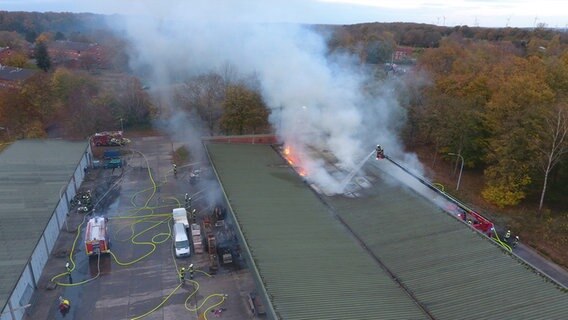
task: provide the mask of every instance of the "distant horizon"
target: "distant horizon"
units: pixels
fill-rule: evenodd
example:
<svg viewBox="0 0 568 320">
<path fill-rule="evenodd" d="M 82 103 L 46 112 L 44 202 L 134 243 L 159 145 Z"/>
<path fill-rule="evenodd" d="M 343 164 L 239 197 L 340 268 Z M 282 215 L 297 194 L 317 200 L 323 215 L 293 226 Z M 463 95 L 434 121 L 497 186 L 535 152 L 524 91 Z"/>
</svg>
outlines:
<svg viewBox="0 0 568 320">
<path fill-rule="evenodd" d="M 461 27 L 466 26 L 470 28 L 505 29 L 503 28 L 522 29 L 536 29 L 532 26 L 528 27 L 508 26 L 478 26 L 463 24 L 465 25 L 439 25 L 435 23 L 408 21 L 365 21 L 349 23 L 319 23 L 295 22 L 273 21 L 275 22 L 266 22 L 264 23 L 285 24 L 322 25 L 338 26 L 345 25 L 374 24 L 372 23 L 387 24 L 410 24 L 425 25 L 448 28 Z M 101 13 L 82 11 L 34 11 L 12 10 L 6 10 L 0 9 L 0 11 L 15 13 L 19 12 L 30 13 L 57 13 L 88 14 L 106 16 L 132 16 L 132 14 L 124 13 Z M 568 31 L 568 25 L 563 27 L 554 27 L 547 25 L 543 28 L 553 30 Z"/>
<path fill-rule="evenodd" d="M 225 21 L 229 19 L 238 21 L 313 24 L 346 25 L 365 23 L 415 23 L 450 27 L 466 25 L 470 27 L 497 28 L 511 27 L 522 28 L 534 28 L 542 24 L 551 29 L 567 29 L 568 23 L 568 2 L 557 0 L 544 0 L 537 2 L 529 0 L 497 0 L 493 1 L 481 0 L 456 0 L 449 3 L 442 0 L 405 0 L 397 2 L 382 0 L 210 0 L 194 0 L 190 1 L 172 0 L 155 1 L 150 0 L 0 0 L 1 11 L 90 13 L 107 15 L 120 14 L 142 14 L 165 15 L 180 8 L 186 9 L 191 8 L 204 13 L 208 19 Z"/>
</svg>

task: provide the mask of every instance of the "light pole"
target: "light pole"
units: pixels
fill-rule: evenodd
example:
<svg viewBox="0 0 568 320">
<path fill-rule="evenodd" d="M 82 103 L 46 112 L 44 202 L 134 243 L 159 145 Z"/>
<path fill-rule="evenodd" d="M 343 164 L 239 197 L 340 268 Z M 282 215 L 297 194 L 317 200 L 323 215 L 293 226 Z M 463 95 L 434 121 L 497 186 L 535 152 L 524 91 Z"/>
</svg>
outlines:
<svg viewBox="0 0 568 320">
<path fill-rule="evenodd" d="M 459 188 L 461 180 L 462 172 L 463 172 L 464 160 L 463 156 L 460 154 L 452 153 L 448 153 L 448 155 L 452 156 L 456 156 L 460 158 L 461 161 L 461 165 L 458 180 L 456 190 L 457 192 L 459 189 Z"/>
</svg>

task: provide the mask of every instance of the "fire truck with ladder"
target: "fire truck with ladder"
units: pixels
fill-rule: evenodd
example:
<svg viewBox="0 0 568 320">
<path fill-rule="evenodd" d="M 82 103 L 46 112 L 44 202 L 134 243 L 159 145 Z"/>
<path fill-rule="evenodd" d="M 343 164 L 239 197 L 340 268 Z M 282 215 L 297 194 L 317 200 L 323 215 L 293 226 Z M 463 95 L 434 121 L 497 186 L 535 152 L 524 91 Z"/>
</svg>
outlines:
<svg viewBox="0 0 568 320">
<path fill-rule="evenodd" d="M 100 216 L 96 216 L 89 220 L 85 229 L 85 249 L 87 256 L 91 256 L 110 252 L 110 240 L 107 225 L 108 219 Z"/>
<path fill-rule="evenodd" d="M 386 159 L 404 171 L 412 176 L 431 189 L 445 198 L 449 202 L 445 210 L 462 220 L 481 233 L 491 238 L 495 238 L 500 241 L 496 231 L 495 230 L 495 225 L 489 220 L 473 210 L 469 208 L 442 190 L 440 190 L 430 183 L 410 171 L 389 157 L 385 155 L 384 150 L 380 145 L 377 145 L 376 150 L 376 159 L 381 160 Z M 518 236 L 513 238 L 513 243 L 509 241 L 510 234 L 509 237 L 505 237 L 505 243 L 513 248 L 518 243 Z"/>
<path fill-rule="evenodd" d="M 123 131 L 106 131 L 104 132 L 95 133 L 91 138 L 92 142 L 95 146 L 119 146 L 127 144 L 129 140 L 123 137 Z"/>
</svg>

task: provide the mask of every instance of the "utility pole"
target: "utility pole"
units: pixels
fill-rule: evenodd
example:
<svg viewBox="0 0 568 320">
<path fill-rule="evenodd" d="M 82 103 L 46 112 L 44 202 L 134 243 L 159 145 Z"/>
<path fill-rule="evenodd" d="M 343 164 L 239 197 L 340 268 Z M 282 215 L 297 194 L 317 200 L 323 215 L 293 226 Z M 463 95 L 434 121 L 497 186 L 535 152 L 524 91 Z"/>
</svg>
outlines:
<svg viewBox="0 0 568 320">
<path fill-rule="evenodd" d="M 456 190 L 457 192 L 459 189 L 461 180 L 463 169 L 464 163 L 464 159 L 462 155 L 461 154 L 449 153 L 447 154 L 451 156 L 457 156 L 461 161 L 461 165 L 458 180 Z"/>
</svg>

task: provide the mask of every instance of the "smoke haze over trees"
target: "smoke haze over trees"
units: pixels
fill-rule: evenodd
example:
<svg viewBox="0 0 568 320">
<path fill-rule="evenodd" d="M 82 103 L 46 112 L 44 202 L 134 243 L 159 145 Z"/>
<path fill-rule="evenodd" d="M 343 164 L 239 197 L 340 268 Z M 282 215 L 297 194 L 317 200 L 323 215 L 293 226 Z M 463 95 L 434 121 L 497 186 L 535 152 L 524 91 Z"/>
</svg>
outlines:
<svg viewBox="0 0 568 320">
<path fill-rule="evenodd" d="M 212 22 L 195 12 L 156 10 L 160 14 L 146 19 L 101 16 L 91 14 L 0 12 L 0 46 L 13 48 L 17 54 L 7 62 L 15 67 L 30 66 L 30 45 L 40 38 L 46 42 L 62 40 L 102 44 L 111 61 L 106 69 L 100 69 L 84 58 L 76 71 L 55 65 L 23 82 L 20 87 L 0 89 L 0 126 L 7 127 L 12 138 L 44 137 L 55 126 L 68 136 L 85 137 L 97 131 L 118 129 L 122 118 L 126 126 L 160 123 L 178 139 L 188 138 L 191 148 L 201 148 L 201 135 L 266 133 L 273 132 L 300 149 L 314 147 L 331 150 L 345 168 L 351 167 L 380 141 L 389 153 L 420 167 L 413 154 L 404 152 L 418 146 L 427 146 L 441 158 L 451 152 L 464 156 L 466 168 L 480 172 L 485 182 L 482 197 L 501 208 L 530 203 L 540 207 L 540 216 L 549 208 L 565 209 L 568 190 L 567 130 L 568 98 L 568 34 L 540 26 L 533 29 L 509 28 L 448 27 L 408 23 L 371 23 L 338 26 L 260 25 L 231 20 L 222 23 L 223 13 Z M 394 73 L 384 65 L 393 62 L 395 52 L 403 46 L 412 52 L 407 73 Z M 315 159 L 303 159 L 305 166 L 335 193 L 338 186 Z M 555 223 L 554 228 L 564 228 L 562 223 Z M 567 241 L 556 238 L 562 246 Z"/>
<path fill-rule="evenodd" d="M 338 75 L 348 75 L 343 84 L 357 83 L 384 97 L 384 92 L 368 88 L 386 85 L 388 78 L 382 70 L 381 65 L 392 61 L 394 52 L 399 45 L 412 47 L 420 70 L 424 71 L 432 85 L 414 91 L 412 101 L 403 101 L 408 112 L 407 132 L 411 132 L 410 142 L 419 140 L 433 144 L 442 152 L 446 150 L 463 154 L 470 168 L 484 168 L 487 181 L 484 197 L 500 205 L 515 205 L 551 177 L 551 197 L 556 197 L 557 188 L 555 184 L 565 165 L 564 152 L 557 152 L 545 167 L 545 176 L 537 166 L 537 153 L 547 149 L 543 144 L 550 139 L 535 133 L 543 131 L 545 125 L 555 121 L 544 117 L 564 105 L 567 35 L 544 27 L 533 29 L 508 28 L 444 27 L 424 24 L 402 23 L 371 23 L 343 26 L 320 25 L 312 27 L 284 26 L 262 26 L 239 24 L 224 24 L 217 33 L 210 22 L 190 23 L 180 14 L 168 13 L 172 23 L 165 25 L 155 25 L 153 21 L 130 19 L 124 24 L 120 17 L 106 17 L 92 14 L 0 12 L 0 37 L 0 44 L 17 48 L 25 48 L 25 38 L 33 34 L 39 41 L 35 52 L 43 52 L 44 44 L 57 39 L 108 42 L 109 56 L 122 57 L 112 66 L 118 70 L 131 70 L 146 82 L 155 84 L 149 92 L 156 92 L 155 87 L 180 83 L 172 88 L 174 98 L 159 97 L 157 105 L 168 108 L 178 103 L 181 109 L 199 118 L 206 134 L 267 132 L 269 115 L 273 125 L 285 124 L 276 130 L 295 131 L 295 112 L 288 114 L 285 106 L 304 94 L 304 101 L 295 101 L 296 108 L 308 105 L 311 98 L 305 94 L 317 92 L 303 70 L 298 70 L 306 82 L 289 94 L 285 77 L 296 76 L 292 67 L 280 74 L 274 73 L 277 65 L 292 62 L 293 56 L 277 55 L 265 58 L 276 50 L 311 54 L 313 59 L 302 68 L 317 75 L 316 64 L 328 69 Z M 132 113 L 129 124 L 147 120 L 147 114 L 137 115 L 139 100 L 136 95 L 121 95 L 132 104 L 115 116 L 125 118 Z M 316 121 L 311 127 L 319 127 L 322 115 L 318 100 L 313 100 L 310 112 L 302 121 Z M 343 103 L 342 112 L 349 104 L 354 107 L 351 120 L 361 122 L 361 109 L 367 99 Z M 180 27 L 193 28 L 210 37 L 207 41 L 177 33 Z M 50 65 L 47 53 L 37 55 L 36 60 L 41 69 L 48 70 Z M 21 53 L 8 60 L 8 64 L 20 67 L 25 64 Z M 104 22 L 120 23 L 118 39 Z M 377 65 L 371 76 L 364 73 L 358 65 Z M 136 92 L 144 86 L 139 82 L 132 89 L 127 81 L 123 86 L 126 92 Z M 339 132 L 336 140 L 318 141 L 325 144 L 345 143 Z M 326 102 L 327 108 L 348 95 L 344 94 Z M 261 50 L 265 55 L 259 59 L 245 56 Z M 257 77 L 255 86 L 246 85 L 246 78 Z M 527 85 L 535 85 L 534 95 L 528 96 Z M 90 72 L 92 67 L 85 58 L 81 63 Z M 318 37 L 325 40 L 326 46 L 319 49 Z M 329 134 L 335 132 L 332 127 L 319 129 Z M 339 156 L 348 164 L 354 162 L 347 156 Z M 143 101 L 141 109 L 148 110 L 149 103 Z M 242 48 L 238 50 L 219 49 L 229 46 Z M 398 98 L 389 100 L 388 105 L 397 104 Z M 347 150 L 346 154 L 357 154 L 357 150 Z M 70 100 L 89 96 L 83 93 Z M 349 56 L 356 57 L 358 61 L 344 59 Z M 521 117 L 513 121 L 510 114 Z M 351 90 L 360 91 L 356 84 Z M 161 32 L 168 35 L 168 42 Z"/>
<path fill-rule="evenodd" d="M 266 132 L 269 116 L 273 126 L 284 124 L 276 130 L 295 130 L 295 112 L 288 114 L 285 106 L 297 98 L 285 92 L 286 80 L 273 87 L 271 80 L 292 76 L 293 68 L 281 74 L 267 74 L 265 70 L 277 70 L 276 65 L 290 62 L 293 56 L 273 56 L 274 64 L 264 57 L 259 59 L 245 58 L 248 50 L 270 52 L 269 46 L 295 50 L 299 53 L 315 54 L 307 66 L 320 65 L 339 75 L 347 75 L 344 85 L 354 81 L 383 97 L 384 93 L 372 88 L 387 85 L 388 76 L 381 66 L 392 61 L 394 52 L 400 46 L 413 47 L 413 58 L 431 85 L 421 84 L 406 96 L 388 100 L 387 105 L 398 104 L 397 99 L 408 109 L 407 140 L 431 143 L 440 152 L 450 151 L 465 155 L 468 167 L 484 169 L 488 184 L 484 192 L 485 198 L 499 205 L 513 205 L 539 190 L 544 191 L 550 182 L 550 196 L 556 199 L 558 191 L 557 181 L 565 166 L 564 152 L 552 152 L 554 161 L 546 161 L 547 157 L 542 155 L 551 139 L 533 132 L 543 132 L 546 125 L 555 122 L 551 114 L 562 114 L 564 104 L 567 34 L 541 27 L 534 29 L 507 28 L 449 27 L 408 23 L 370 23 L 341 26 L 322 25 L 310 27 L 257 26 L 242 24 L 226 24 L 215 33 L 210 22 L 190 23 L 178 14 L 170 13 L 171 24 L 155 25 L 150 21 L 127 20 L 91 14 L 0 12 L 0 37 L 0 44 L 17 48 L 25 48 L 25 37 L 32 35 L 41 40 L 36 47 L 36 53 L 48 40 L 65 39 L 108 42 L 109 56 L 118 57 L 113 67 L 122 70 L 130 69 L 152 87 L 149 93 L 157 93 L 156 87 L 173 84 L 168 98 L 158 97 L 157 104 L 162 111 L 175 105 L 202 121 L 203 134 L 214 134 Z M 121 95 L 133 104 L 114 116 L 125 118 L 130 114 L 129 124 L 147 121 L 147 112 L 136 115 L 141 100 L 135 95 Z M 209 35 L 209 41 L 198 40 L 204 36 L 185 38 L 176 32 L 179 27 L 193 28 Z M 313 106 L 303 121 L 316 121 L 310 127 L 319 127 L 323 109 L 315 112 Z M 304 93 L 317 91 L 309 87 L 295 89 L 295 95 L 303 91 L 305 101 L 296 101 L 296 108 L 306 106 L 310 100 Z M 354 123 L 360 122 L 357 118 L 374 118 L 360 115 L 365 99 L 354 104 Z M 139 92 L 143 86 L 140 82 L 129 88 L 135 82 L 126 82 L 123 86 L 126 92 Z M 36 60 L 41 69 L 49 70 L 49 60 L 41 53 Z M 7 61 L 11 66 L 25 66 L 21 53 Z M 325 40 L 326 45 L 319 53 L 312 50 L 318 46 L 318 37 Z M 356 65 L 376 65 L 370 75 Z M 346 144 L 343 138 L 318 143 Z M 92 72 L 92 63 L 81 61 L 83 68 Z M 534 96 L 528 96 L 527 85 L 535 85 Z M 220 48 L 241 46 L 240 50 L 215 49 L 215 44 Z M 241 29 L 257 38 L 242 38 Z M 301 43 L 286 42 L 288 37 L 297 37 Z M 346 96 L 345 92 L 333 102 L 328 100 L 327 107 Z M 147 111 L 150 102 L 143 102 L 141 109 Z M 161 32 L 168 35 L 174 41 L 166 41 Z M 252 78 L 257 78 L 252 86 L 245 83 Z M 121 26 L 110 32 L 109 24 Z M 332 133 L 333 127 L 317 129 Z M 357 150 L 346 150 L 346 154 L 357 154 Z M 344 59 L 349 56 L 356 57 L 357 61 Z M 346 155 L 345 164 L 353 163 Z M 544 160 L 544 174 L 539 169 Z M 510 114 L 521 117 L 513 121 Z M 535 161 L 539 153 L 543 160 Z M 71 100 L 80 100 L 80 94 Z M 152 47 L 151 41 L 160 45 Z M 352 91 L 361 90 L 353 86 Z"/>
</svg>

